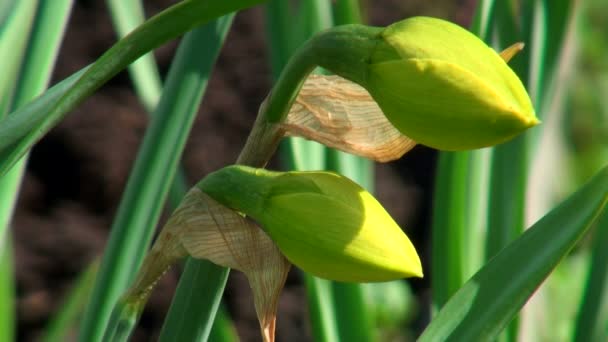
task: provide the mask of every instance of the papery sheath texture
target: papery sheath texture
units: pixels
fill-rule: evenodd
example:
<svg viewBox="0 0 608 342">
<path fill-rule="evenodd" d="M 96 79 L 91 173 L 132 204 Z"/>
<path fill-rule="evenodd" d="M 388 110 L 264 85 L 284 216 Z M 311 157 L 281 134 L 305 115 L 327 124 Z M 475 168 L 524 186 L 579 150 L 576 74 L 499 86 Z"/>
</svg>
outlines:
<svg viewBox="0 0 608 342">
<path fill-rule="evenodd" d="M 398 159 L 415 146 L 416 142 L 404 135 L 391 124 L 377 104 L 366 90 L 357 84 L 338 76 L 310 75 L 300 91 L 285 121 L 281 125 L 288 135 L 298 136 L 319 142 L 327 146 L 358 155 L 381 162 L 385 162 Z"/>
<path fill-rule="evenodd" d="M 276 315 L 279 296 L 284 284 L 291 265 L 264 231 L 260 229 L 257 225 L 234 211 L 222 205 L 196 187 L 191 189 L 182 203 L 181 218 L 176 233 L 187 252 L 194 258 L 206 259 L 216 264 L 238 270 L 245 274 L 253 293 L 255 307 L 264 341 L 274 341 Z"/>
<path fill-rule="evenodd" d="M 347 178 L 331 172 L 274 172 L 241 166 L 230 166 L 209 175 L 197 185 L 205 192 L 222 204 L 242 212 L 256 220 L 278 246 L 282 253 L 293 263 L 309 273 L 332 280 L 357 282 L 384 281 L 413 276 L 422 276 L 420 260 L 411 242 L 390 216 L 371 194 Z"/>
</svg>

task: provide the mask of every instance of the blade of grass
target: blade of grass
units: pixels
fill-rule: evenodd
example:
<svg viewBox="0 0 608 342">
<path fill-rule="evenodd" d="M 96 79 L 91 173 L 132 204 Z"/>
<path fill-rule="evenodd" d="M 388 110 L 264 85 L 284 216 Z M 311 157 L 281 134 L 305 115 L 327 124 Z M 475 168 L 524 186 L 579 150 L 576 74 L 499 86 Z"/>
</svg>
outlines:
<svg viewBox="0 0 608 342">
<path fill-rule="evenodd" d="M 304 280 L 306 291 L 309 315 L 313 338 L 314 341 L 333 342 L 340 341 L 339 332 L 337 324 L 334 303 L 334 295 L 331 281 L 304 274 Z"/>
<path fill-rule="evenodd" d="M 270 32 L 270 46 L 275 45 L 275 41 L 286 50 L 280 51 L 275 47 L 271 48 L 271 54 L 277 54 L 271 58 L 273 74 L 276 80 L 294 50 L 315 32 L 332 26 L 332 17 L 330 3 L 324 0 L 300 1 L 298 10 L 293 12 L 298 14 L 294 19 L 292 14 L 292 9 L 280 0 L 271 0 L 268 5 L 267 18 L 268 32 Z M 332 282 L 304 274 L 308 303 L 309 315 L 311 322 L 313 338 L 317 341 L 324 341 L 331 342 L 340 340 L 334 305 Z M 282 145 L 281 154 L 283 161 L 289 169 L 304 170 L 319 170 L 325 168 L 326 148 L 318 143 L 306 141 L 299 138 L 290 138 Z M 293 26 L 283 18 L 292 18 L 297 24 Z M 290 32 L 287 40 L 283 33 L 278 34 L 274 32 Z M 285 39 L 288 44 L 281 44 Z"/>
<path fill-rule="evenodd" d="M 464 252 L 463 247 L 465 229 L 467 194 L 466 183 L 468 171 L 468 155 L 463 152 L 456 153 L 452 152 L 442 152 L 439 157 L 437 169 L 438 173 L 436 177 L 433 208 L 432 239 L 433 252 L 432 263 L 432 282 L 433 302 L 435 310 L 441 308 L 464 282 L 463 275 Z"/>
<path fill-rule="evenodd" d="M 493 28 L 493 23 L 495 0 L 480 0 L 477 4 L 473 18 L 473 21 L 471 25 L 471 32 L 475 33 L 479 37 L 484 40 L 488 40 L 489 37 Z"/>
<path fill-rule="evenodd" d="M 41 340 L 47 342 L 60 342 L 70 340 L 69 336 L 74 332 L 84 310 L 84 306 L 92 291 L 99 265 L 98 260 L 90 265 L 79 277 L 74 283 L 73 288 L 68 294 L 67 298 L 63 302 L 57 313 L 54 314 L 45 329 L 44 334 Z"/>
<path fill-rule="evenodd" d="M 0 123 L 0 174 L 4 174 L 37 141 L 56 124 L 71 110 L 112 77 L 142 55 L 163 43 L 193 28 L 219 16 L 263 2 L 263 0 L 245 0 L 223 1 L 185 0 L 171 7 L 145 22 L 128 36 L 118 42 L 95 62 L 77 81 L 46 108 L 42 114 L 44 121 L 31 121 L 32 117 L 41 113 L 20 110 Z M 35 101 L 49 101 L 44 96 Z"/>
<path fill-rule="evenodd" d="M 335 316 L 338 328 L 340 339 L 346 341 L 373 341 L 375 334 L 370 313 L 365 300 L 365 291 L 362 284 L 333 282 L 333 293 Z M 348 177 L 373 193 L 373 163 L 369 160 L 339 151 L 328 149 L 327 154 L 327 169 L 336 171 Z M 333 14 L 335 19 L 334 25 L 361 23 L 361 16 L 358 0 L 340 0 L 335 3 Z"/>
<path fill-rule="evenodd" d="M 488 229 L 486 237 L 485 254 L 486 261 L 490 259 L 523 232 L 525 225 L 525 217 L 526 197 L 529 163 L 530 133 L 525 133 L 507 143 L 494 147 L 490 163 L 490 183 L 488 205 Z M 526 42 L 526 48 L 510 62 L 512 68 L 520 78 L 531 95 L 533 103 L 535 90 L 530 88 L 531 81 L 530 66 L 535 47 L 531 40 L 533 24 L 535 17 L 534 12 L 536 0 L 522 4 L 519 27 L 511 4 L 502 1 L 497 4 L 496 21 L 500 49 L 518 41 Z M 518 319 L 515 317 L 502 336 L 508 341 L 516 341 L 519 327 Z"/>
<path fill-rule="evenodd" d="M 0 120 L 4 118 L 7 112 L 10 111 L 13 100 L 13 94 L 15 90 L 20 68 L 25 54 L 29 36 L 33 26 L 38 5 L 38 1 L 22 1 L 10 7 L 11 11 L 6 13 L 6 17 L 2 27 L 0 27 L 0 58 L 3 62 L 3 75 L 0 81 Z"/>
<path fill-rule="evenodd" d="M 547 30 L 550 34 L 546 35 L 545 48 L 547 52 L 544 59 L 544 64 L 546 72 L 541 79 L 542 84 L 547 85 L 552 82 L 546 79 L 552 78 L 551 73 L 556 69 L 559 64 L 560 52 L 562 50 L 567 31 L 569 27 L 569 23 L 572 19 L 580 2 L 576 0 L 560 0 L 556 1 L 550 1 L 550 4 L 544 5 L 547 12 Z"/>
<path fill-rule="evenodd" d="M 333 16 L 335 25 L 342 25 L 347 24 L 362 23 L 363 21 L 360 4 L 360 0 L 338 0 L 334 2 L 334 7 Z"/>
<path fill-rule="evenodd" d="M 136 61 L 129 65 L 128 69 L 138 97 L 146 109 L 149 114 L 153 114 L 162 90 L 162 84 L 155 59 L 153 53 L 148 53 L 141 57 Z M 139 25 L 144 22 L 145 18 L 141 0 L 107 0 L 115 28 L 120 38 L 126 36 Z M 176 172 L 173 183 L 171 185 L 168 196 L 168 201 L 169 209 L 173 210 L 177 207 L 188 189 L 188 183 L 183 169 L 179 168 Z M 230 322 L 224 321 L 228 315 L 221 308 L 215 321 L 215 325 L 220 325 L 214 330 L 227 336 L 227 327 L 231 326 Z"/>
<path fill-rule="evenodd" d="M 17 197 L 16 195 L 19 189 L 24 165 L 21 162 L 19 166 L 14 168 L 5 175 L 0 178 L 0 254 L 6 246 L 6 239 L 9 234 L 10 223 Z"/>
<path fill-rule="evenodd" d="M 114 222 L 91 302 L 87 307 L 80 339 L 84 341 L 100 341 L 115 301 L 124 290 L 134 274 L 132 270 L 138 268 L 147 249 L 182 153 L 190 128 L 195 116 L 220 45 L 215 41 L 210 41 L 207 36 L 215 34 L 213 23 L 187 34 L 180 46 L 171 68 L 156 114 L 152 115 L 150 127 L 146 133 Z"/>
<path fill-rule="evenodd" d="M 174 339 L 179 336 L 179 340 L 205 340 L 210 332 L 214 319 L 228 275 L 228 269 L 216 266 L 206 261 L 189 259 L 180 281 L 170 309 L 160 335 L 160 340 Z M 190 33 L 181 45 L 178 53 L 183 55 L 190 68 L 196 70 L 197 81 L 196 88 L 205 89 L 214 64 L 232 22 L 234 15 L 230 14 L 204 26 Z M 170 87 L 168 82 L 166 87 Z"/>
<path fill-rule="evenodd" d="M 535 224 L 512 243 L 501 251 L 490 261 L 450 299 L 420 337 L 419 341 L 456 341 L 493 340 L 509 322 L 552 270 L 567 254 L 590 228 L 608 205 L 608 167 L 606 167 L 584 186 Z"/>
<path fill-rule="evenodd" d="M 177 290 L 159 336 L 159 341 L 163 342 L 176 341 L 207 341 L 212 330 L 213 322 L 221 301 L 221 297 L 229 274 L 229 270 L 206 261 L 189 258 L 186 263 L 186 268 L 180 279 Z"/>
<path fill-rule="evenodd" d="M 16 297 L 13 262 L 11 245 L 8 240 L 4 242 L 4 247 L 0 250 L 0 300 L 2 304 L 0 307 L 0 339 L 3 341 L 15 341 L 16 319 L 16 309 L 14 300 Z"/>
<path fill-rule="evenodd" d="M 7 47 L 19 60 L 19 64 L 13 65 L 14 70 L 20 70 L 15 79 L 8 78 L 3 81 L 14 81 L 11 100 L 7 93 L 1 94 L 1 98 L 8 99 L 4 102 L 11 111 L 19 107 L 39 94 L 46 88 L 51 76 L 52 70 L 72 4 L 71 0 L 60 0 L 40 3 L 34 1 L 24 2 L 34 6 L 35 17 L 30 17 L 31 13 L 25 14 L 31 20 L 27 20 L 23 17 L 15 23 L 19 27 L 18 34 L 25 34 L 19 38 L 27 45 L 22 45 L 13 39 L 8 40 L 15 45 L 4 46 L 6 36 L 2 35 L 2 43 L 0 49 L 5 52 Z M 13 209 L 17 199 L 18 190 L 22 177 L 26 158 L 24 157 L 6 174 L 0 177 L 0 254 L 4 254 L 3 262 L 9 263 L 0 273 L 11 271 L 10 265 L 12 261 L 10 248 L 3 250 L 5 232 L 8 228 Z M 0 327 L 0 340 L 7 341 L 12 341 L 14 320 L 13 315 L 14 305 L 12 304 L 15 294 L 9 292 L 13 285 L 12 274 L 4 273 L 0 282 L 0 287 L 7 290 L 1 292 L 0 302 L 5 303 L 7 312 L 1 314 L 0 324 L 7 324 L 4 328 Z M 3 54 L 1 59 L 6 62 L 10 68 L 10 57 Z"/>
<path fill-rule="evenodd" d="M 235 326 L 234 326 L 228 313 L 226 308 L 221 304 L 218 310 L 215 321 L 213 325 L 209 334 L 209 340 L 216 342 L 235 342 L 239 341 Z"/>
<path fill-rule="evenodd" d="M 479 240 L 480 232 L 485 230 L 485 221 L 481 219 L 483 215 L 483 205 L 486 201 L 487 194 L 484 182 L 487 171 L 488 156 L 489 152 L 485 151 L 457 152 L 441 152 L 438 161 L 434 196 L 432 228 L 432 258 L 431 269 L 433 300 L 433 306 L 435 310 L 441 308 L 450 297 L 476 269 L 482 256 Z M 494 23 L 495 0 L 483 0 L 478 3 L 473 21 L 472 32 L 487 41 Z"/>
<path fill-rule="evenodd" d="M 576 325 L 574 332 L 573 341 L 581 342 L 586 341 L 604 341 L 608 340 L 608 331 L 605 326 L 608 322 L 608 247 L 608 211 L 604 211 L 604 213 L 597 223 L 591 262 L 581 305 L 579 309 Z"/>
<path fill-rule="evenodd" d="M 150 52 L 144 55 L 128 66 L 129 73 L 134 85 L 135 91 L 138 97 L 144 106 L 148 114 L 153 114 L 162 90 L 162 83 L 153 53 Z M 115 28 L 120 38 L 125 37 L 145 21 L 144 11 L 140 0 L 107 0 L 108 5 Z M 177 172 L 173 183 L 169 191 L 168 203 L 171 209 L 175 209 L 188 189 L 186 178 L 181 167 Z"/>
<path fill-rule="evenodd" d="M 18 2 L 17 0 L 7 0 L 0 3 L 0 30 L 1 32 L 4 28 L 7 20 L 13 12 L 14 8 Z"/>
<path fill-rule="evenodd" d="M 488 217 L 488 232 L 486 246 L 486 258 L 490 258 L 512 241 L 523 232 L 525 225 L 526 203 L 526 193 L 529 174 L 530 157 L 534 142 L 534 129 L 508 143 L 495 147 L 491 162 L 490 191 Z M 520 10 L 521 21 L 517 24 L 515 15 L 506 2 L 501 2 L 497 14 L 498 33 L 501 47 L 505 47 L 519 40 L 527 43 L 526 49 L 512 61 L 512 67 L 527 87 L 537 112 L 538 117 L 542 119 L 546 115 L 542 101 L 548 88 L 543 82 L 547 80 L 544 76 L 545 70 L 547 31 L 547 6 L 553 6 L 542 0 L 524 2 Z M 506 331 L 508 340 L 513 341 L 517 340 L 518 330 L 518 321 L 516 318 Z"/>
<path fill-rule="evenodd" d="M 138 97 L 148 112 L 152 112 L 158 101 L 162 89 L 162 85 L 153 53 L 147 53 L 128 66 L 129 72 Z M 144 12 L 141 0 L 107 0 L 106 2 L 110 12 L 112 20 L 119 37 L 126 36 L 145 20 Z"/>
</svg>

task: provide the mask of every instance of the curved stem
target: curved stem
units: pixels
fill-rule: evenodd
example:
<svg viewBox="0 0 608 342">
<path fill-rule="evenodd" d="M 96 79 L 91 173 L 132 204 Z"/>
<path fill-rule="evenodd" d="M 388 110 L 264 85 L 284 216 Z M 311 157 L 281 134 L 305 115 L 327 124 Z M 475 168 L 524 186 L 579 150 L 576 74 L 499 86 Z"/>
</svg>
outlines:
<svg viewBox="0 0 608 342">
<path fill-rule="evenodd" d="M 298 49 L 285 67 L 267 100 L 267 104 L 260 113 L 265 121 L 273 123 L 282 121 L 286 116 L 301 87 L 309 74 L 318 66 L 327 69 L 333 73 L 357 83 L 365 87 L 368 62 L 377 45 L 379 36 L 382 28 L 372 27 L 355 24 L 335 27 L 319 33 L 306 42 L 302 47 Z"/>
</svg>

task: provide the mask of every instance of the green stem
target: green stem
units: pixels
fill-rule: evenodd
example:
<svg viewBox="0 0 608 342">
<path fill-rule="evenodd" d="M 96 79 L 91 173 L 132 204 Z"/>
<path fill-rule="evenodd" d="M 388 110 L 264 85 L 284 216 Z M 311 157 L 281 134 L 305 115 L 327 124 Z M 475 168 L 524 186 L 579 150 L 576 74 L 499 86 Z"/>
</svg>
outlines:
<svg viewBox="0 0 608 342">
<path fill-rule="evenodd" d="M 300 48 L 294 54 L 280 76 L 267 100 L 267 106 L 262 113 L 267 121 L 273 123 L 283 121 L 290 108 L 307 76 L 318 66 L 322 67 L 351 81 L 364 85 L 367 71 L 367 61 L 377 42 L 377 38 L 382 29 L 363 25 L 352 24 L 336 27 L 319 33 L 309 40 Z"/>
</svg>

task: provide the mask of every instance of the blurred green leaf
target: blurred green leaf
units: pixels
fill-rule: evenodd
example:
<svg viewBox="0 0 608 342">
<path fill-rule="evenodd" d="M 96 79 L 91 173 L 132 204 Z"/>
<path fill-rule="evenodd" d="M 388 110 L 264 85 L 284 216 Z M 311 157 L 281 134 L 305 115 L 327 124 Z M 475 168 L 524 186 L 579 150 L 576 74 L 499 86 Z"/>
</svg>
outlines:
<svg viewBox="0 0 608 342">
<path fill-rule="evenodd" d="M 4 15 L 4 19 L 0 28 L 0 59 L 2 63 L 3 76 L 0 80 L 0 122 L 11 109 L 14 93 L 25 54 L 36 15 L 36 11 L 38 7 L 38 1 L 22 1 L 17 3 L 7 4 L 11 7 L 6 7 Z"/>
<path fill-rule="evenodd" d="M 270 50 L 273 75 L 276 80 L 296 48 L 317 31 L 331 26 L 331 14 L 329 2 L 321 0 L 307 1 L 299 1 L 294 4 L 283 0 L 271 0 L 267 7 L 267 30 L 270 40 Z M 328 342 L 339 341 L 339 336 L 333 299 L 332 281 L 317 278 L 304 274 L 313 337 L 315 340 Z M 288 169 L 305 170 L 319 170 L 325 168 L 326 148 L 322 145 L 314 142 L 292 137 L 282 143 L 280 152 L 283 162 Z M 291 5 L 298 6 L 296 11 Z M 318 17 L 316 12 L 323 12 Z"/>
<path fill-rule="evenodd" d="M 93 293 L 91 303 L 87 306 L 80 337 L 84 341 L 96 341 L 100 340 L 110 316 L 113 305 L 134 275 L 133 269 L 138 269 L 147 250 L 184 148 L 185 143 L 217 55 L 223 41 L 216 36 L 226 33 L 216 31 L 215 23 L 211 23 L 195 30 L 185 36 L 173 61 L 161 99 L 144 138 L 115 219 Z"/>
<path fill-rule="evenodd" d="M 604 341 L 608 340 L 608 239 L 608 211 L 604 211 L 602 218 L 598 221 L 596 233 L 594 237 L 594 244 L 590 268 L 583 296 L 583 300 L 580 307 L 576 324 L 575 334 L 573 340 L 581 342 L 588 341 Z"/>
<path fill-rule="evenodd" d="M 147 53 L 128 66 L 129 72 L 138 97 L 148 112 L 153 112 L 154 107 L 157 105 L 162 89 L 162 85 L 156 62 L 152 53 Z M 126 36 L 145 20 L 143 5 L 141 0 L 106 0 L 115 27 L 118 34 L 121 38 Z"/>
<path fill-rule="evenodd" d="M 491 32 L 494 27 L 493 23 L 494 15 L 494 10 L 495 0 L 479 0 L 477 4 L 473 18 L 473 22 L 471 25 L 471 31 L 483 40 L 487 40 L 490 36 Z"/>
<path fill-rule="evenodd" d="M 56 0 L 51 2 L 23 1 L 12 7 L 16 11 L 11 19 L 3 23 L 13 26 L 3 28 L 0 40 L 0 58 L 9 72 L 0 82 L 2 105 L 0 112 L 1 119 L 6 109 L 14 110 L 41 93 L 48 85 L 72 4 L 72 0 Z M 4 254 L 3 261 L 8 263 L 1 272 L 12 272 L 3 274 L 0 283 L 0 287 L 8 290 L 1 292 L 3 296 L 9 295 L 13 298 L 1 297 L 0 303 L 6 303 L 3 307 L 6 311 L 0 315 L 0 325 L 5 324 L 0 329 L 0 341 L 9 341 L 13 339 L 14 309 L 13 303 L 16 292 L 7 292 L 14 287 L 11 263 L 11 250 L 5 246 L 4 236 L 9 225 L 25 166 L 25 158 L 21 158 L 14 167 L 0 178 L 0 254 Z M 21 11 L 24 6 L 29 6 L 25 12 Z"/>
<path fill-rule="evenodd" d="M 0 341 L 15 341 L 16 333 L 16 313 L 15 300 L 16 296 L 13 261 L 12 254 L 13 252 L 11 244 L 7 240 L 0 249 L 0 303 L 3 303 L 0 306 Z"/>
<path fill-rule="evenodd" d="M 439 157 L 437 168 L 438 172 L 436 177 L 435 190 L 433 197 L 432 246 L 433 256 L 431 260 L 433 303 L 435 309 L 441 308 L 447 301 L 460 287 L 465 282 L 463 271 L 465 259 L 464 243 L 466 236 L 466 208 L 468 197 L 466 182 L 469 168 L 469 161 L 467 152 L 442 152 Z"/>
<path fill-rule="evenodd" d="M 526 231 L 523 235 L 501 251 L 455 294 L 443 308 L 420 337 L 420 341 L 449 341 L 493 340 L 509 322 L 556 265 L 575 245 L 594 223 L 608 203 L 608 166 L 583 187 Z"/>
<path fill-rule="evenodd" d="M 140 26 L 128 36 L 118 42 L 87 69 L 83 75 L 75 81 L 75 84 L 54 95 L 57 97 L 51 101 L 46 94 L 34 101 L 33 105 L 16 112 L 0 123 L 0 175 L 4 173 L 40 139 L 70 111 L 108 80 L 145 53 L 167 41 L 195 27 L 224 14 L 228 13 L 263 2 L 263 0 L 244 0 L 222 1 L 200 0 L 185 0 L 173 6 L 150 19 Z M 44 101 L 49 105 L 41 108 L 35 104 Z M 41 112 L 32 111 L 33 107 L 38 107 Z"/>
<path fill-rule="evenodd" d="M 373 341 L 376 337 L 376 331 L 371 311 L 366 298 L 366 290 L 362 284 L 333 282 L 333 294 L 336 319 L 341 341 Z M 351 179 L 372 193 L 374 186 L 373 171 L 374 163 L 370 160 L 332 149 L 327 149 L 326 156 L 326 169 L 335 171 Z M 337 0 L 334 5 L 333 12 L 333 25 L 357 24 L 361 22 L 361 13 L 359 0 Z M 408 304 L 404 300 L 395 304 L 403 307 Z M 326 9 L 323 14 L 331 13 L 331 9 Z M 329 22 L 332 18 L 323 18 Z"/>
<path fill-rule="evenodd" d="M 81 317 L 88 299 L 92 291 L 99 265 L 99 261 L 95 260 L 79 277 L 74 283 L 71 290 L 63 301 L 63 305 L 59 309 L 51 318 L 45 329 L 44 335 L 41 340 L 47 342 L 59 342 L 69 340 L 72 333 L 76 332 L 76 328 Z"/>
<path fill-rule="evenodd" d="M 193 341 L 206 339 L 211 331 L 228 275 L 229 270 L 204 260 L 196 260 L 189 258 L 187 262 L 162 329 L 160 337 L 160 341 L 176 340 Z M 176 58 L 182 54 L 189 57 L 187 61 L 189 68 L 197 71 L 194 76 L 199 78 L 196 86 L 203 90 L 206 88 L 213 66 L 230 28 L 235 14 L 229 14 L 192 32 L 185 37 L 182 44 L 188 43 L 178 53 Z M 171 95 L 179 98 L 187 89 L 176 88 L 176 92 Z M 193 109 L 197 107 L 198 101 L 191 101 L 189 104 Z M 166 86 L 169 90 L 169 80 Z M 183 319 L 189 317 L 188 321 Z"/>
</svg>

